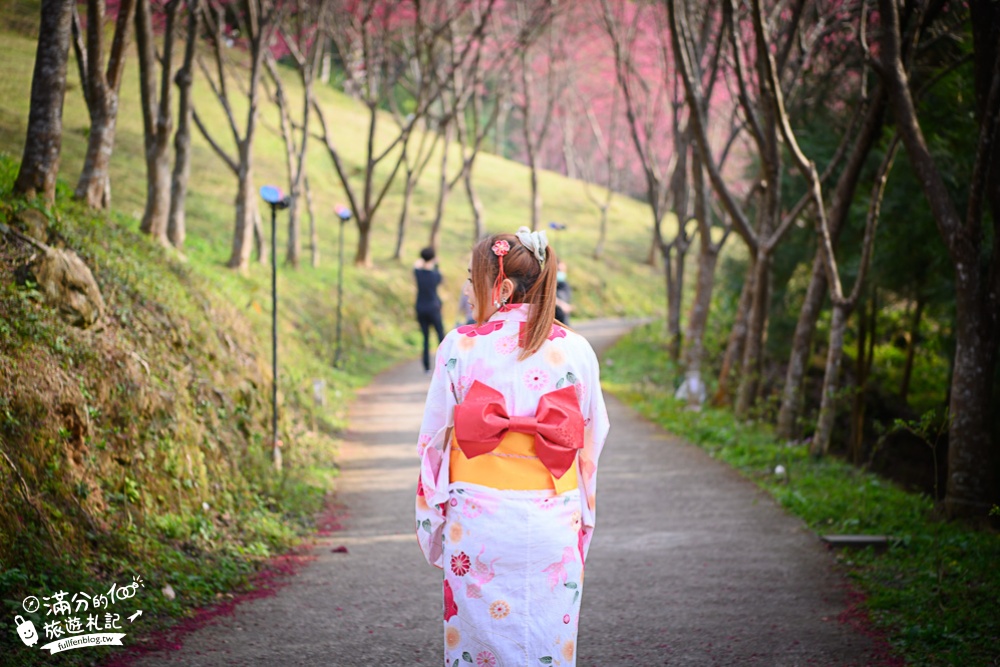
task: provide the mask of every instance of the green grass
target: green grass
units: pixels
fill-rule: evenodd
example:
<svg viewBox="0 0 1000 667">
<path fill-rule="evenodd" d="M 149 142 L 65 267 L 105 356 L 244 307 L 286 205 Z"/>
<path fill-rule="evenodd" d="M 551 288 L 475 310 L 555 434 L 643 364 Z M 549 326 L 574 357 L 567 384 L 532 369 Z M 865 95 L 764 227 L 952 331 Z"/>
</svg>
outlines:
<svg viewBox="0 0 1000 667">
<path fill-rule="evenodd" d="M 818 460 L 809 455 L 806 446 L 782 443 L 765 423 L 739 423 L 728 410 L 707 408 L 700 412 L 686 411 L 682 403 L 673 399 L 674 374 L 659 333 L 663 323 L 652 323 L 623 338 L 607 355 L 609 362 L 601 383 L 646 417 L 705 449 L 710 455 L 730 465 L 771 493 L 784 508 L 802 519 L 817 533 L 885 534 L 894 538 L 888 552 L 878 555 L 870 550 L 838 554 L 838 560 L 866 599 L 865 604 L 876 626 L 885 631 L 891 644 L 909 665 L 969 667 L 995 665 L 1000 657 L 1000 534 L 940 520 L 930 498 L 904 491 L 893 484 L 832 457 Z M 778 464 L 788 471 L 783 477 L 774 473 Z"/>
</svg>

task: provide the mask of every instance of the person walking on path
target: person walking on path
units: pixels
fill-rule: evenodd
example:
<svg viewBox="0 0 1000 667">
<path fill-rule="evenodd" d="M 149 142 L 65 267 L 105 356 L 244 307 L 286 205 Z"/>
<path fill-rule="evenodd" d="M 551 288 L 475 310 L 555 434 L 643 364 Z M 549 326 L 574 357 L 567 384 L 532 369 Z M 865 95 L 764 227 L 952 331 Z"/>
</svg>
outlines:
<svg viewBox="0 0 1000 667">
<path fill-rule="evenodd" d="M 597 357 L 586 339 L 554 321 L 557 259 L 544 234 L 522 227 L 517 234 L 493 234 L 476 245 L 470 265 L 471 299 L 478 323 L 452 330 L 439 348 L 419 436 L 421 468 L 417 489 L 416 518 L 418 542 L 428 562 L 443 569 L 445 663 L 449 666 L 473 656 L 479 666 L 554 664 L 575 667 L 584 566 L 594 528 L 598 460 L 610 427 L 600 383 Z"/>
<path fill-rule="evenodd" d="M 442 278 L 438 268 L 434 249 L 429 246 L 421 250 L 420 259 L 414 264 L 414 274 L 417 287 L 417 294 L 415 307 L 418 322 L 421 329 L 423 340 L 423 354 L 422 358 L 425 373 L 430 372 L 430 358 L 429 349 L 430 327 L 435 328 L 439 345 L 444 337 L 443 326 L 441 314 L 441 301 L 437 292 L 437 287 L 441 282 Z"/>
</svg>

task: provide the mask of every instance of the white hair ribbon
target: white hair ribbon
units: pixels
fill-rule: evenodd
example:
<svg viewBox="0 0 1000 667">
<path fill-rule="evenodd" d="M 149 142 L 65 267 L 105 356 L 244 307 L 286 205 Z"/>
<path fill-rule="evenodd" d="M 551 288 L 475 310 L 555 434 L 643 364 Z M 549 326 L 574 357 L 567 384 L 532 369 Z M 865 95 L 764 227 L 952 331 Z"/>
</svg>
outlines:
<svg viewBox="0 0 1000 667">
<path fill-rule="evenodd" d="M 545 253 L 548 243 L 545 231 L 531 231 L 527 226 L 521 226 L 515 235 L 521 243 L 532 252 L 541 265 L 545 263 Z"/>
</svg>

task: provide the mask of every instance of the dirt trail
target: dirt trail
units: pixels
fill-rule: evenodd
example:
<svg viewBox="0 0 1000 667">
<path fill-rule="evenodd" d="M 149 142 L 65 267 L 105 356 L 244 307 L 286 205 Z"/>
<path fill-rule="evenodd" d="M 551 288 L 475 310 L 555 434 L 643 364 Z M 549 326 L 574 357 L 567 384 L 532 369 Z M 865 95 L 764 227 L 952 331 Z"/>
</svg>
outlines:
<svg viewBox="0 0 1000 667">
<path fill-rule="evenodd" d="M 770 667 L 876 665 L 876 642 L 837 619 L 849 616 L 847 584 L 835 570 L 832 557 L 800 521 L 785 514 L 764 493 L 701 450 L 663 432 L 608 395 L 612 430 L 601 464 L 598 523 L 588 562 L 579 643 L 579 667 L 730 665 Z M 184 638 L 182 650 L 148 655 L 136 664 L 326 666 L 442 665 L 441 574 L 423 561 L 413 534 L 413 498 L 417 469 L 415 441 L 428 382 L 417 361 L 387 371 L 359 395 L 350 412 L 350 429 L 342 451 L 338 501 L 343 507 L 343 530 L 320 538 L 311 554 L 316 558 L 274 596 L 254 600 Z M 631 325 L 619 320 L 586 323 L 577 327 L 600 351 Z"/>
</svg>

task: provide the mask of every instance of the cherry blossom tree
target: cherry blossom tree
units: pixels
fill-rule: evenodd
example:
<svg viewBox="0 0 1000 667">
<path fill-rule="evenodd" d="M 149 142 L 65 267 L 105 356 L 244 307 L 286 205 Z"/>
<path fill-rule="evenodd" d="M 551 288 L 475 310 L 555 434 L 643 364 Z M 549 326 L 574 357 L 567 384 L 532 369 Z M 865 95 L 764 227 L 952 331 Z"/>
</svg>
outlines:
<svg viewBox="0 0 1000 667">
<path fill-rule="evenodd" d="M 679 360 L 681 347 L 681 310 L 686 254 L 692 240 L 687 228 L 689 209 L 687 170 L 689 134 L 679 84 L 668 44 L 665 11 L 661 5 L 614 4 L 607 0 L 601 0 L 603 27 L 611 43 L 615 60 L 615 77 L 622 94 L 630 134 L 645 177 L 646 198 L 652 213 L 654 248 L 663 257 L 667 291 L 667 333 L 671 356 L 675 362 Z M 672 233 L 664 229 L 664 218 L 672 207 L 676 223 Z M 656 26 L 655 30 L 646 30 L 643 26 Z"/>
<path fill-rule="evenodd" d="M 465 20 L 469 17 L 472 0 L 461 0 L 453 6 L 453 13 L 420 11 L 422 2 L 390 2 L 386 0 L 339 0 L 332 3 L 330 20 L 324 26 L 325 34 L 332 40 L 343 62 L 360 62 L 349 77 L 368 113 L 365 157 L 360 169 L 362 181 L 360 192 L 352 181 L 324 111 L 316 101 L 313 106 L 320 124 L 322 139 L 350 205 L 359 234 L 355 264 L 370 265 L 370 234 L 375 215 L 404 163 L 403 148 L 417 126 L 441 96 L 443 83 L 450 79 L 450 70 L 442 77 L 426 77 L 406 122 L 387 142 L 376 145 L 381 109 L 388 106 L 388 97 L 393 94 L 406 68 L 407 60 L 402 48 L 403 36 L 407 34 L 422 48 L 429 48 L 450 22 Z M 496 0 L 488 0 L 470 32 L 472 37 L 453 61 L 455 67 L 464 66 L 475 42 L 481 39 Z M 388 170 L 380 182 L 376 182 L 376 170 Z M 424 16 L 439 17 L 429 24 L 423 21 Z"/>
<path fill-rule="evenodd" d="M 205 13 L 215 72 L 214 77 L 204 59 L 198 57 L 197 61 L 217 100 L 224 112 L 228 131 L 236 147 L 235 156 L 226 150 L 202 120 L 196 108 L 192 108 L 193 118 L 197 127 L 216 153 L 237 177 L 237 194 L 235 200 L 235 221 L 233 239 L 228 267 L 243 270 L 248 266 L 257 213 L 257 200 L 253 182 L 253 143 L 258 125 L 258 110 L 260 98 L 260 83 L 263 72 L 265 55 L 271 47 L 274 34 L 279 24 L 279 7 L 267 0 L 241 0 L 230 7 L 216 0 L 208 0 L 208 9 Z M 248 100 L 247 115 L 241 130 L 230 97 L 229 69 L 236 67 L 226 56 L 229 42 L 236 44 L 238 35 L 241 48 L 245 49 L 248 80 L 244 90 Z M 236 19 L 236 25 L 227 24 L 227 8 L 232 9 Z"/>
<path fill-rule="evenodd" d="M 309 144 L 311 113 L 313 102 L 313 83 L 320 67 L 324 42 L 317 27 L 324 22 L 328 4 L 326 0 L 315 2 L 297 0 L 295 13 L 283 22 L 278 35 L 284 50 L 292 60 L 303 91 L 301 107 L 294 119 L 290 100 L 286 92 L 273 51 L 266 53 L 264 61 L 275 89 L 273 97 L 279 111 L 281 134 L 284 144 L 289 183 L 288 241 L 286 251 L 286 263 L 294 267 L 299 267 L 301 248 L 301 219 L 306 183 L 306 158 Z M 317 262 L 315 221 L 311 214 L 311 244 L 314 250 L 313 263 Z"/>
<path fill-rule="evenodd" d="M 741 374 L 735 405 L 736 414 L 744 418 L 756 401 L 760 380 L 764 334 L 768 313 L 771 262 L 775 249 L 804 209 L 816 200 L 812 189 L 804 193 L 790 210 L 782 210 L 781 188 L 786 169 L 783 144 L 787 143 L 789 133 L 782 123 L 785 101 L 794 95 L 803 80 L 801 73 L 832 29 L 825 15 L 806 11 L 805 1 L 792 3 L 785 14 L 766 14 L 760 2 L 755 0 L 745 14 L 734 0 L 724 0 L 722 6 L 733 76 L 742 122 L 746 122 L 758 168 L 756 205 L 752 212 L 756 220 L 751 222 L 751 212 L 726 181 L 710 149 L 706 117 L 706 96 L 702 84 L 694 75 L 690 46 L 694 39 L 685 7 L 675 0 L 668 3 L 674 52 L 681 71 L 697 147 L 715 192 L 733 223 L 734 229 L 748 247 L 751 261 L 741 305 L 746 307 L 746 335 L 742 353 Z M 729 376 L 723 375 L 720 379 L 720 391 L 725 391 Z M 832 162 L 824 171 L 820 183 L 832 173 Z"/>
</svg>

